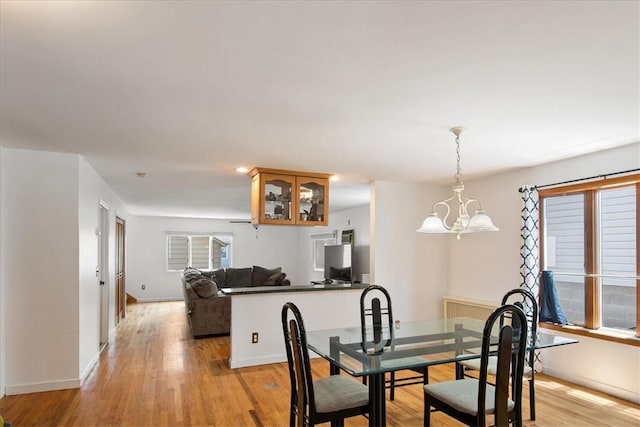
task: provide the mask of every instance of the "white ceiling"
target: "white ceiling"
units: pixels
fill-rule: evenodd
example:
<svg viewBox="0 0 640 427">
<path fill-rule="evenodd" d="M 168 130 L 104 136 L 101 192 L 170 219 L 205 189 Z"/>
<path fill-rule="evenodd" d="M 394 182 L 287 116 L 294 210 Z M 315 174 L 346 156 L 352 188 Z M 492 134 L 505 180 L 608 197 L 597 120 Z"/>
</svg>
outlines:
<svg viewBox="0 0 640 427">
<path fill-rule="evenodd" d="M 537 1 L 246 2 L 163 1 L 21 2 L 2 1 L 0 13 L 0 141 L 3 146 L 77 153 L 83 155 L 135 214 L 249 219 L 249 178 L 233 171 L 239 165 L 338 173 L 343 179 L 332 187 L 332 210 L 367 202 L 366 182 L 381 180 L 450 183 L 455 171 L 455 147 L 449 127 L 466 125 L 461 141 L 463 176 L 472 178 L 511 168 L 523 167 L 639 141 L 640 69 L 639 1 Z M 140 170 L 149 174 L 146 178 L 135 177 Z"/>
</svg>

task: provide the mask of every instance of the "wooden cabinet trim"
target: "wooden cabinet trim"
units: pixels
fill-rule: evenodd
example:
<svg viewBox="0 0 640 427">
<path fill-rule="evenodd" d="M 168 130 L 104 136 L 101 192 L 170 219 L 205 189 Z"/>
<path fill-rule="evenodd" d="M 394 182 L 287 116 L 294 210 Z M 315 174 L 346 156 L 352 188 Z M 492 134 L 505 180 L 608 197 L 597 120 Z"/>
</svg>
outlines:
<svg viewBox="0 0 640 427">
<path fill-rule="evenodd" d="M 302 171 L 286 170 L 267 168 L 258 167 L 254 167 L 248 174 L 252 177 L 258 174 L 271 174 L 292 176 L 318 178 L 324 178 L 329 179 L 333 174 L 310 172 Z"/>
</svg>

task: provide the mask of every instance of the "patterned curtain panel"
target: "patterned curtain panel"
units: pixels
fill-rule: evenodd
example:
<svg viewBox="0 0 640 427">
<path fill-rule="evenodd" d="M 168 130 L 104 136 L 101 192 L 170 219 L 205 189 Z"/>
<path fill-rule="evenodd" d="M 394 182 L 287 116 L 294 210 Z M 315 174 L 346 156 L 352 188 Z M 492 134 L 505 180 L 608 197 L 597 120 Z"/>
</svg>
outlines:
<svg viewBox="0 0 640 427">
<path fill-rule="evenodd" d="M 522 262 L 521 260 L 520 272 L 522 280 L 521 287 L 528 290 L 539 300 L 539 273 L 540 269 L 539 256 L 539 205 L 538 192 L 535 187 L 525 186 L 520 189 L 522 200 L 522 205 L 521 216 L 522 220 L 521 233 L 522 243 L 520 251 Z M 540 353 L 536 351 L 535 358 L 535 368 L 536 372 L 541 372 Z M 531 310 L 531 306 L 526 309 Z"/>
<path fill-rule="evenodd" d="M 522 220 L 521 233 L 522 243 L 520 252 L 522 261 L 520 271 L 522 282 L 521 286 L 531 292 L 534 296 L 538 297 L 539 291 L 538 285 L 539 269 L 539 210 L 538 191 L 533 187 L 521 187 L 522 205 L 521 216 Z"/>
</svg>

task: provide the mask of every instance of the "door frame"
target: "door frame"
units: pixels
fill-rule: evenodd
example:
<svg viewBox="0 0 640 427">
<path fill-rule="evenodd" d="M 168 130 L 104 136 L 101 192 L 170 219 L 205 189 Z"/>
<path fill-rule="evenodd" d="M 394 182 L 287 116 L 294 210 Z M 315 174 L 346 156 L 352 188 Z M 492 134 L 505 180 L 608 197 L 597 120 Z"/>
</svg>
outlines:
<svg viewBox="0 0 640 427">
<path fill-rule="evenodd" d="M 99 209 L 98 249 L 98 284 L 100 288 L 99 307 L 100 318 L 99 327 L 99 342 L 100 350 L 104 348 L 109 338 L 109 291 L 110 287 L 109 278 L 109 219 L 110 209 L 108 204 L 100 200 Z"/>
<path fill-rule="evenodd" d="M 125 220 L 116 215 L 115 244 L 115 269 L 116 285 L 115 294 L 116 324 L 126 316 L 126 301 L 125 270 L 126 266 L 125 261 L 125 243 L 126 225 Z"/>
</svg>

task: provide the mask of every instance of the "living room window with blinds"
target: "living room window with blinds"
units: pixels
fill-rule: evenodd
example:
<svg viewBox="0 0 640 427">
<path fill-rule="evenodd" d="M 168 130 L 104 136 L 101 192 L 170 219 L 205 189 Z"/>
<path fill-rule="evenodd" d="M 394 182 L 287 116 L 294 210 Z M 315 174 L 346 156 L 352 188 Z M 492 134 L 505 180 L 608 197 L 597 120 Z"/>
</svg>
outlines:
<svg viewBox="0 0 640 427">
<path fill-rule="evenodd" d="M 192 267 L 204 270 L 208 270 L 220 268 L 227 268 L 231 266 L 230 253 L 231 253 L 232 237 L 231 235 L 219 233 L 203 234 L 198 234 L 178 232 L 169 232 L 167 235 L 167 271 L 179 271 L 183 270 L 187 267 Z"/>
<path fill-rule="evenodd" d="M 310 236 L 311 250 L 311 258 L 313 262 L 313 271 L 320 271 L 324 272 L 324 246 L 329 245 L 336 245 L 336 239 L 337 233 L 334 229 L 332 232 L 313 235 Z"/>
</svg>

